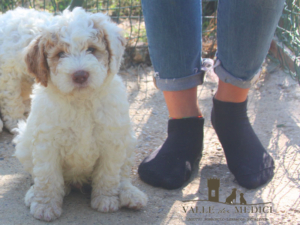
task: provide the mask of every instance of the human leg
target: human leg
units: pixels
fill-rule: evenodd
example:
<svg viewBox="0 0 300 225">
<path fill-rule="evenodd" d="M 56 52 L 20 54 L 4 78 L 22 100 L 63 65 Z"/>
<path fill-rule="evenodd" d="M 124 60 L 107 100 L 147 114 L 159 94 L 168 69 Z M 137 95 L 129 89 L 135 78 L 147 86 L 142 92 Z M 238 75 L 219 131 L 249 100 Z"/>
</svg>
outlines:
<svg viewBox="0 0 300 225">
<path fill-rule="evenodd" d="M 215 98 L 217 99 L 224 102 L 232 102 L 237 103 L 244 102 L 247 98 L 249 90 L 249 88 L 240 88 L 229 83 L 226 83 L 221 80 L 219 80 L 217 92 L 216 91 Z"/>
<path fill-rule="evenodd" d="M 168 108 L 170 118 L 174 118 L 195 117 L 202 116 L 198 103 L 197 94 L 197 87 L 195 87 L 190 89 L 178 91 L 165 91 L 163 92 L 166 103 Z"/>
<path fill-rule="evenodd" d="M 251 85 L 259 73 L 260 68 L 267 53 L 283 8 L 284 0 L 269 0 L 263 1 L 255 0 L 251 1 L 245 0 L 220 0 L 218 11 L 218 51 L 217 55 L 219 65 L 214 69 L 219 78 L 219 84 L 217 92 L 213 100 L 212 118 L 212 122 L 224 150 L 228 166 L 231 171 L 240 185 L 249 189 L 256 188 L 264 184 L 274 176 L 274 161 L 264 148 L 252 128 L 247 115 L 247 95 Z"/>
<path fill-rule="evenodd" d="M 169 189 L 173 189 L 181 187 L 185 181 L 189 179 L 191 172 L 201 156 L 203 141 L 203 128 L 204 120 L 201 115 L 197 99 L 197 85 L 202 83 L 204 74 L 201 70 L 201 0 L 192 0 L 189 5 L 183 0 L 175 0 L 160 1 L 160 0 L 148 1 L 144 0 L 142 3 L 147 32 L 150 55 L 156 73 L 155 80 L 156 86 L 163 91 L 170 117 L 177 118 L 169 120 L 168 125 L 168 136 L 162 147 L 151 153 L 141 164 L 138 171 L 142 180 L 151 185 Z"/>
</svg>

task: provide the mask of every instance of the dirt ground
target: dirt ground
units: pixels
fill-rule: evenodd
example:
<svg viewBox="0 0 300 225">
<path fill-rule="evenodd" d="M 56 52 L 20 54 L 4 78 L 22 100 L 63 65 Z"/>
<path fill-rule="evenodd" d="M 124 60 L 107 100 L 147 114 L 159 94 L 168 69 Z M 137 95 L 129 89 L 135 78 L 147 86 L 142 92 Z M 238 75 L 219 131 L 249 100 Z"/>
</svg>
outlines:
<svg viewBox="0 0 300 225">
<path fill-rule="evenodd" d="M 0 225 L 18 224 L 128 224 L 132 225 L 149 224 L 217 224 L 221 223 L 226 224 L 300 224 L 300 110 L 300 86 L 271 62 L 266 67 L 263 77 L 252 88 L 249 95 L 248 112 L 252 124 L 262 143 L 274 158 L 276 162 L 276 173 L 272 181 L 259 189 L 251 190 L 244 189 L 234 182 L 234 178 L 228 170 L 222 148 L 215 133 L 210 121 L 210 112 L 212 105 L 212 97 L 216 90 L 217 84 L 217 78 L 212 75 L 206 77 L 205 85 L 199 86 L 198 93 L 199 103 L 205 118 L 204 154 L 198 169 L 194 174 L 189 184 L 180 189 L 170 191 L 152 187 L 142 182 L 137 176 L 137 167 L 144 157 L 162 144 L 166 136 L 168 114 L 164 101 L 162 93 L 155 88 L 152 81 L 153 68 L 141 66 L 124 70 L 119 72 L 127 86 L 130 105 L 130 114 L 138 141 L 136 148 L 136 159 L 132 174 L 133 183 L 147 194 L 149 198 L 148 206 L 139 211 L 121 209 L 117 212 L 108 214 L 97 212 L 90 207 L 90 194 L 86 194 L 76 191 L 64 198 L 63 213 L 61 217 L 53 222 L 47 223 L 36 220 L 30 215 L 29 210 L 24 203 L 24 197 L 31 184 L 31 178 L 22 168 L 21 164 L 13 157 L 14 147 L 10 140 L 14 137 L 6 132 L 0 133 Z M 211 178 L 215 178 L 220 181 L 220 187 L 215 193 L 219 192 L 219 202 L 209 202 L 207 180 Z M 233 188 L 237 189 L 236 205 L 223 204 L 231 193 Z M 242 192 L 248 205 L 240 205 L 240 196 Z"/>
</svg>

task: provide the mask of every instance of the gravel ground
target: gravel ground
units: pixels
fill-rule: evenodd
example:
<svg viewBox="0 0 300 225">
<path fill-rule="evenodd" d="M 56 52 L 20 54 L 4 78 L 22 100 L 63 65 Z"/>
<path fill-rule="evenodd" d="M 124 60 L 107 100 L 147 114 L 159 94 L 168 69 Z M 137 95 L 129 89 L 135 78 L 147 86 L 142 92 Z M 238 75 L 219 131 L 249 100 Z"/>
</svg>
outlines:
<svg viewBox="0 0 300 225">
<path fill-rule="evenodd" d="M 300 224 L 300 138 L 300 88 L 298 84 L 274 65 L 270 63 L 266 65 L 266 69 L 261 79 L 254 85 L 249 94 L 248 113 L 252 124 L 262 143 L 269 151 L 276 161 L 276 174 L 272 181 L 259 189 L 249 190 L 243 188 L 236 184 L 226 165 L 226 160 L 219 142 L 210 121 L 210 112 L 212 105 L 212 97 L 216 90 L 217 84 L 217 78 L 212 74 L 206 77 L 206 81 L 198 90 L 198 97 L 200 106 L 206 120 L 205 125 L 204 154 L 198 170 L 194 173 L 190 183 L 180 189 L 169 191 L 152 187 L 142 182 L 137 176 L 137 167 L 144 157 L 161 145 L 166 137 L 168 113 L 164 101 L 162 93 L 155 88 L 152 81 L 153 68 L 141 66 L 127 69 L 119 72 L 127 86 L 130 105 L 130 114 L 138 141 L 136 149 L 136 159 L 132 174 L 133 183 L 150 196 L 147 207 L 139 211 L 121 209 L 117 212 L 109 214 L 101 213 L 92 210 L 90 206 L 90 195 L 74 191 L 68 196 L 64 198 L 63 213 L 61 217 L 53 222 L 47 223 L 36 220 L 30 215 L 29 210 L 24 204 L 24 196 L 32 181 L 30 175 L 24 172 L 18 160 L 13 157 L 14 147 L 10 140 L 14 137 L 6 132 L 0 133 L 0 225 L 17 224 L 143 224 L 217 224 L 221 223 L 226 224 Z M 210 177 L 220 179 L 219 198 L 219 203 L 208 201 L 208 192 L 207 181 Z M 231 193 L 233 188 L 237 189 L 236 205 L 223 204 Z M 247 205 L 240 205 L 240 193 L 244 194 Z"/>
</svg>

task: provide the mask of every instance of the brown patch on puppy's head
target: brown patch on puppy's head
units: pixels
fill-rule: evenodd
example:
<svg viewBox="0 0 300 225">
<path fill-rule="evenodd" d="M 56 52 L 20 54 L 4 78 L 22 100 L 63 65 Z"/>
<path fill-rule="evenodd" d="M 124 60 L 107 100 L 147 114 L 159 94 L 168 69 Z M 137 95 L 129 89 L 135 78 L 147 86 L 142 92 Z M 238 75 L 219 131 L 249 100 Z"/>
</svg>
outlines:
<svg viewBox="0 0 300 225">
<path fill-rule="evenodd" d="M 93 14 L 91 17 L 94 24 L 94 28 L 98 30 L 99 32 L 99 36 L 102 41 L 104 41 L 106 48 L 107 53 L 108 51 L 108 63 L 109 65 L 108 70 L 108 74 L 112 74 L 113 75 L 117 73 L 119 69 L 121 62 L 122 57 L 125 47 L 126 43 L 126 39 L 124 38 L 122 29 L 118 27 L 115 23 L 110 20 L 109 17 L 100 13 L 96 13 L 98 14 Z"/>
<path fill-rule="evenodd" d="M 35 42 L 28 47 L 28 49 L 27 53 L 25 57 L 25 62 L 26 62 L 29 73 L 30 73 L 35 76 L 36 80 L 36 82 L 40 83 L 44 86 L 47 87 L 48 78 L 50 74 L 50 70 L 47 61 L 47 57 L 45 51 L 45 44 L 43 41 L 42 37 L 39 37 Z"/>
</svg>

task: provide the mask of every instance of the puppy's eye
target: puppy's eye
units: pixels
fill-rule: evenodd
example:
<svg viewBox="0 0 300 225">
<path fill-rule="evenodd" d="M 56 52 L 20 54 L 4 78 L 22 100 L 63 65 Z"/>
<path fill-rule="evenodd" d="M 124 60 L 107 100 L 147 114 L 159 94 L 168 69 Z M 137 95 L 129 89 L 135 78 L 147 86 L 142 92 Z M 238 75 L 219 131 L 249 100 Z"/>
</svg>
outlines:
<svg viewBox="0 0 300 225">
<path fill-rule="evenodd" d="M 65 56 L 65 52 L 62 51 L 60 52 L 56 55 L 60 58 L 66 57 Z"/>
<path fill-rule="evenodd" d="M 96 49 L 91 47 L 90 46 L 87 50 L 88 53 L 94 53 Z"/>
</svg>

